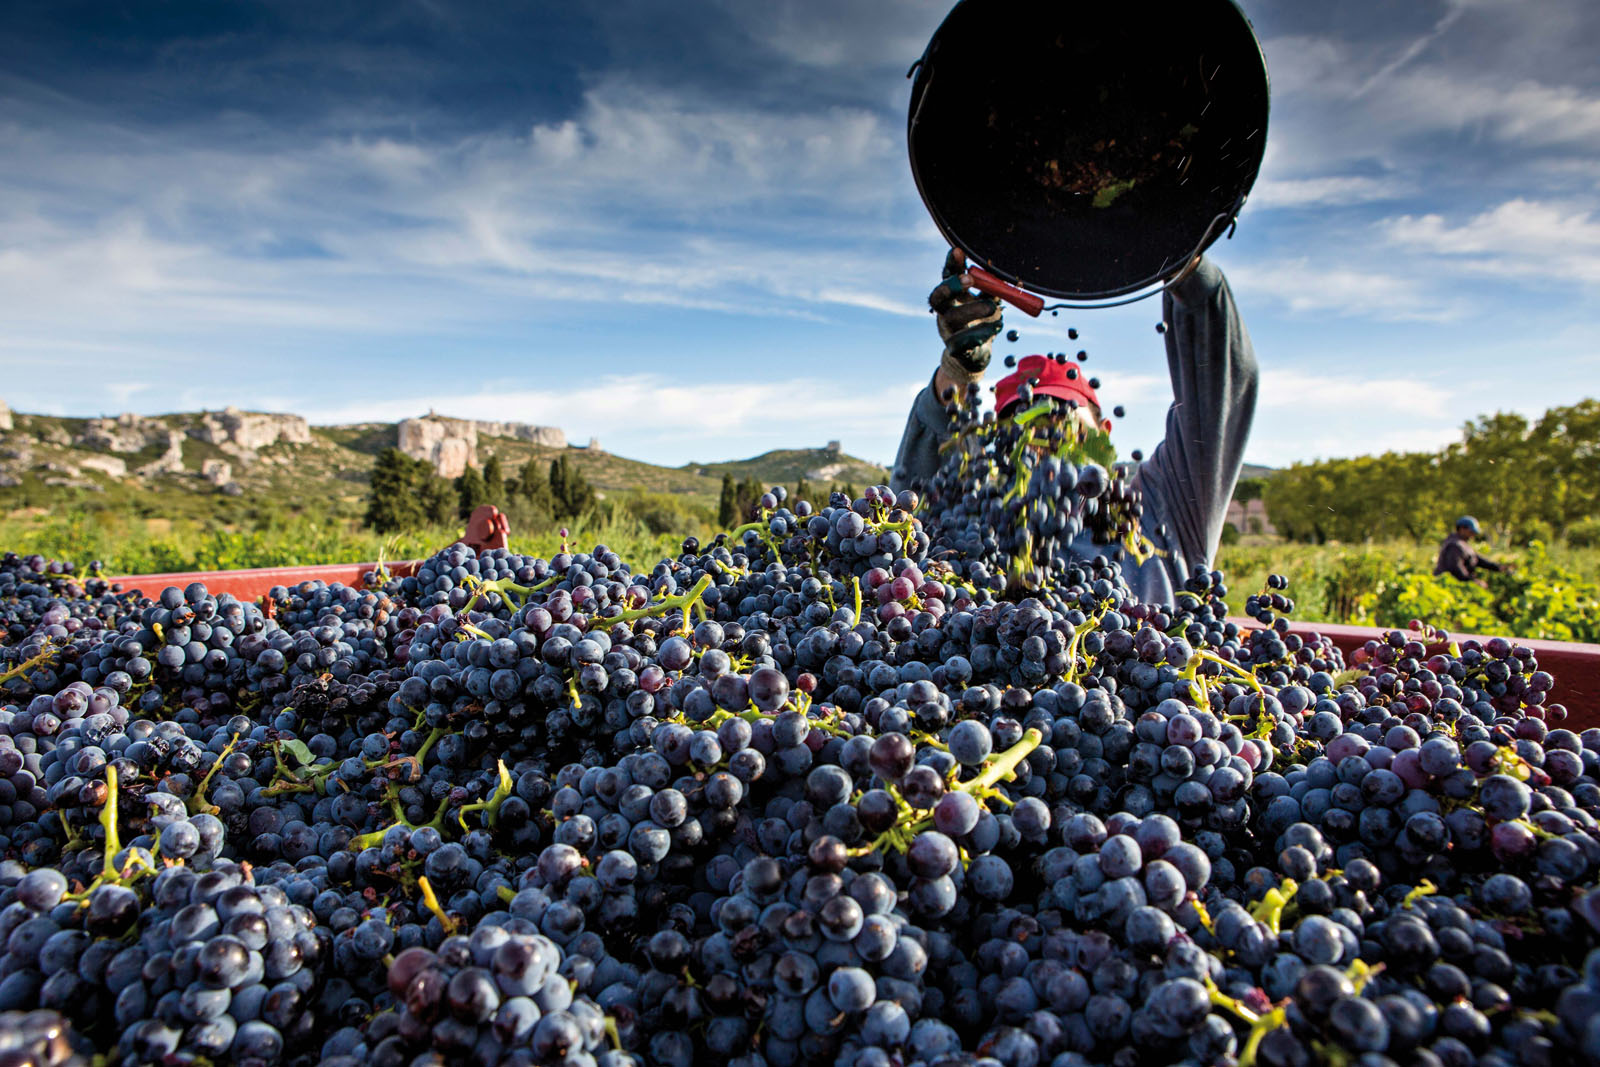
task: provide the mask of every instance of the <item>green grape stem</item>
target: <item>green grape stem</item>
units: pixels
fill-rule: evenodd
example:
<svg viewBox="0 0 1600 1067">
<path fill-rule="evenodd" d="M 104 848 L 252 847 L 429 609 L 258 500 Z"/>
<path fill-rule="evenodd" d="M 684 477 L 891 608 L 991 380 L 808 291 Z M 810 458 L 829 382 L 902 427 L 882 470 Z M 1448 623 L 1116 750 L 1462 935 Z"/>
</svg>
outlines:
<svg viewBox="0 0 1600 1067">
<path fill-rule="evenodd" d="M 51 658 L 62 652 L 59 647 L 47 645 L 41 652 L 0 674 L 0 684 L 4 684 L 36 667 L 45 666 Z"/>
<path fill-rule="evenodd" d="M 625 610 L 616 615 L 601 618 L 607 624 L 627 623 L 641 618 L 666 614 L 675 609 L 682 609 L 686 626 L 691 606 L 696 605 L 713 581 L 711 574 L 703 574 L 691 589 L 683 594 L 667 597 L 655 603 L 636 609 Z"/>
<path fill-rule="evenodd" d="M 992 760 L 979 775 L 967 782 L 953 784 L 948 791 L 969 793 L 982 805 L 990 799 L 1011 806 L 1011 800 L 995 788 L 1001 781 L 1011 779 L 1018 767 L 1043 741 L 1042 731 L 1030 727 L 1018 742 Z M 909 805 L 894 786 L 886 788 L 895 801 L 899 812 L 896 823 L 868 844 L 852 850 L 852 855 L 861 855 L 890 848 L 903 852 L 907 850 L 915 836 L 932 825 L 932 813 L 920 813 Z"/>
<path fill-rule="evenodd" d="M 463 614 L 474 610 L 480 598 L 490 593 L 498 593 L 514 607 L 525 606 L 533 593 L 543 590 L 556 582 L 559 576 L 553 575 L 544 581 L 532 586 L 523 586 L 513 582 L 509 578 L 484 581 L 479 579 L 473 583 L 474 596 L 462 610 Z M 523 605 L 518 605 L 509 595 L 513 593 L 523 596 Z"/>
<path fill-rule="evenodd" d="M 102 809 L 100 821 L 105 834 L 105 840 L 101 878 L 107 880 L 115 880 L 117 876 L 114 860 L 115 855 L 121 851 L 120 833 L 118 829 L 119 811 L 118 794 L 119 790 L 117 769 L 114 763 L 108 763 L 105 769 L 105 778 L 108 789 L 107 799 Z"/>
<path fill-rule="evenodd" d="M 1252 906 L 1251 914 L 1259 921 L 1266 923 L 1275 936 L 1279 933 L 1285 908 L 1298 892 L 1299 885 L 1294 879 L 1286 878 L 1280 887 L 1269 889 L 1262 899 Z"/>
<path fill-rule="evenodd" d="M 424 904 L 440 921 L 446 936 L 450 936 L 454 934 L 456 927 L 456 921 L 445 912 L 426 876 L 420 876 L 418 882 Z"/>
<path fill-rule="evenodd" d="M 468 829 L 464 816 L 471 811 L 480 810 L 485 811 L 484 824 L 493 828 L 496 822 L 499 810 L 504 801 L 513 792 L 514 784 L 503 760 L 497 760 L 498 782 L 496 790 L 487 800 L 465 805 L 458 813 L 458 821 L 464 832 Z"/>
<path fill-rule="evenodd" d="M 225 758 L 231 753 L 241 736 L 235 732 L 226 746 L 218 755 L 208 771 L 196 788 L 194 796 L 189 799 L 187 806 L 190 814 L 208 813 L 217 814 L 220 810 L 206 801 L 206 791 Z"/>
<path fill-rule="evenodd" d="M 971 793 L 975 796 L 993 789 L 1001 780 L 1011 778 L 1022 761 L 1042 743 L 1043 733 L 1036 728 L 1028 728 L 1020 740 L 991 762 L 980 775 L 968 782 L 957 786 L 957 790 Z"/>
</svg>

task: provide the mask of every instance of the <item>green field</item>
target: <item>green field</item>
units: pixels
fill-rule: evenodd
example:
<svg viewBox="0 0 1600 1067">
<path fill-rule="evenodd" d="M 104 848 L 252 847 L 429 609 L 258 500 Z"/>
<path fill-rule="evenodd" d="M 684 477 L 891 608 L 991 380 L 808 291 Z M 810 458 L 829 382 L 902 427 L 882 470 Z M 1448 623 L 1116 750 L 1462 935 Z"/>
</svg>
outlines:
<svg viewBox="0 0 1600 1067">
<path fill-rule="evenodd" d="M 13 514 L 0 520 L 0 544 L 10 551 L 33 553 L 83 564 L 98 559 L 110 574 L 157 573 L 420 558 L 454 542 L 461 533 L 460 527 L 440 527 L 386 537 L 372 532 L 353 519 L 316 520 L 308 517 L 287 517 L 259 527 L 238 528 L 186 518 L 173 520 L 132 517 L 113 512 L 76 512 L 63 515 Z M 618 509 L 603 509 L 583 522 L 570 524 L 573 543 L 589 547 L 601 542 L 631 560 L 652 561 L 677 550 L 683 534 L 655 534 L 640 520 Z M 548 556 L 562 543 L 557 528 L 552 525 L 517 531 L 512 547 Z"/>
</svg>

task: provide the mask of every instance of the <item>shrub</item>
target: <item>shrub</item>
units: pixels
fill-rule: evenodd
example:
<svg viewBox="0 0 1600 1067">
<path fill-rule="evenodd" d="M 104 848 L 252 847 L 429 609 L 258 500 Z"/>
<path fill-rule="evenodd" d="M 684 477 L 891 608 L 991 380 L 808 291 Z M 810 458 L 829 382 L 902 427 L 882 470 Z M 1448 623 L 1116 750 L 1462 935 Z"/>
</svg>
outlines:
<svg viewBox="0 0 1600 1067">
<path fill-rule="evenodd" d="M 678 535 L 699 534 L 709 525 L 712 517 L 708 508 L 698 506 L 678 496 L 666 493 L 637 492 L 623 497 L 618 501 L 626 512 L 640 521 L 652 535 L 674 534 Z"/>
<path fill-rule="evenodd" d="M 1570 548 L 1591 548 L 1600 546 L 1600 516 L 1592 516 L 1580 520 L 1568 526 L 1565 532 L 1565 541 Z"/>
<path fill-rule="evenodd" d="M 1336 620 L 1363 623 L 1368 622 L 1389 582 L 1397 573 L 1396 561 L 1374 552 L 1362 551 L 1342 555 L 1329 569 L 1323 579 L 1324 602 L 1328 613 Z"/>
</svg>

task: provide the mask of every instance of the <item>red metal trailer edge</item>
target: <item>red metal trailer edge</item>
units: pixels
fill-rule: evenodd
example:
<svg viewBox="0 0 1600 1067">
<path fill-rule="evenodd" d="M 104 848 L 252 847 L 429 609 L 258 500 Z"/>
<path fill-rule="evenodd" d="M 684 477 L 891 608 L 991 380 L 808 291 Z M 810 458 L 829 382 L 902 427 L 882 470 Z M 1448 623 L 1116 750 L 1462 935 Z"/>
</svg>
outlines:
<svg viewBox="0 0 1600 1067">
<path fill-rule="evenodd" d="M 377 562 L 340 564 L 123 576 L 109 578 L 127 590 L 138 589 L 151 596 L 170 585 L 181 587 L 193 582 L 203 582 L 212 593 L 226 592 L 236 597 L 253 599 L 265 596 L 273 586 L 291 587 L 310 580 L 359 587 L 365 575 L 378 569 Z M 1600 725 L 1600 645 L 1529 639 L 1515 642 L 1533 649 L 1541 667 L 1557 677 L 1555 696 L 1571 712 L 1565 726 L 1574 730 Z M 1303 636 L 1314 633 L 1329 637 L 1346 655 L 1386 632 L 1382 629 L 1335 624 L 1293 623 L 1290 631 Z M 402 576 L 414 573 L 421 561 L 385 562 L 384 566 L 391 575 Z M 1242 629 L 1260 628 L 1255 619 L 1233 618 Z M 1461 641 L 1474 635 L 1452 635 Z"/>
<path fill-rule="evenodd" d="M 184 587 L 195 582 L 203 583 L 212 594 L 227 593 L 237 598 L 252 600 L 266 595 L 275 586 L 291 587 L 307 581 L 321 581 L 330 585 L 336 583 L 357 588 L 362 586 L 364 576 L 379 569 L 380 563 L 370 562 L 197 572 L 179 572 L 109 577 L 108 581 L 118 584 L 126 591 L 139 590 L 152 597 L 168 586 Z M 391 575 L 403 577 L 414 573 L 421 561 L 400 561 L 381 564 Z"/>
</svg>

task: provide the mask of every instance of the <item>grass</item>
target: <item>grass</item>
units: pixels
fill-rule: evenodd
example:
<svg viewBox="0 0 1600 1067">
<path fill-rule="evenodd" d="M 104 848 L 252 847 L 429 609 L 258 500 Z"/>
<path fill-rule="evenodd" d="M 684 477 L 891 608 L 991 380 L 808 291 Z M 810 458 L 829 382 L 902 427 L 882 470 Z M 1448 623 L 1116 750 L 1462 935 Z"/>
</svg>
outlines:
<svg viewBox="0 0 1600 1067">
<path fill-rule="evenodd" d="M 0 544 L 10 551 L 34 553 L 83 565 L 99 559 L 110 574 L 162 573 L 422 558 L 459 537 L 460 527 L 431 528 L 389 538 L 370 532 L 353 520 L 291 517 L 254 526 L 224 525 L 189 518 L 139 517 L 119 512 L 76 512 L 53 514 L 24 511 L 0 518 Z M 600 542 L 630 561 L 647 565 L 678 550 L 682 534 L 653 532 L 641 521 L 615 509 L 604 509 L 570 525 L 572 546 L 587 549 Z M 513 549 L 549 557 L 562 544 L 557 525 L 522 531 L 512 542 Z"/>
</svg>

